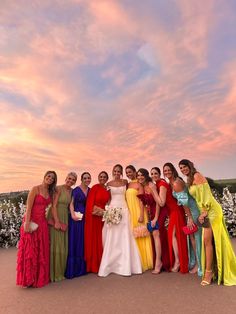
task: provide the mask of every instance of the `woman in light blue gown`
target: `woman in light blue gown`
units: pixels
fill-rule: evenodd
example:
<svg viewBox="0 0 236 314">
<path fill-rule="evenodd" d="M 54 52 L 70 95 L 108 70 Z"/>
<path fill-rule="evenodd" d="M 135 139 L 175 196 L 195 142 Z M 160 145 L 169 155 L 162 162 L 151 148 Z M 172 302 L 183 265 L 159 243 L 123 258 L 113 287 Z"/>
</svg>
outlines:
<svg viewBox="0 0 236 314">
<path fill-rule="evenodd" d="M 179 179 L 174 182 L 173 188 L 173 195 L 177 200 L 179 205 L 183 206 L 188 216 L 188 223 L 187 225 L 191 227 L 192 223 L 196 224 L 200 212 L 196 202 L 193 197 L 189 193 L 187 188 L 185 185 L 184 181 Z M 197 232 L 188 236 L 189 265 L 190 273 L 198 273 L 198 276 L 202 276 L 201 254 L 202 246 L 202 228 L 199 228 Z"/>
</svg>

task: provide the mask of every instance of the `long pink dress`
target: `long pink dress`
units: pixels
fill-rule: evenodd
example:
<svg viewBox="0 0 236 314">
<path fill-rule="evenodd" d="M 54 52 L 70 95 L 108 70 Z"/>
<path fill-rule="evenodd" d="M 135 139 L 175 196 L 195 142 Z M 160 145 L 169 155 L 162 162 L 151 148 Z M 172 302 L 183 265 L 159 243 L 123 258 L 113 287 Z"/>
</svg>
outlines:
<svg viewBox="0 0 236 314">
<path fill-rule="evenodd" d="M 45 215 L 45 211 L 47 206 L 49 205 L 51 201 L 50 197 L 46 199 L 41 194 L 37 194 L 32 207 L 30 220 L 38 224 L 38 229 L 30 233 L 25 233 L 23 225 L 25 218 L 23 219 L 23 223 L 20 230 L 20 239 L 18 248 L 17 263 L 17 273 L 16 284 L 25 287 L 29 286 L 36 287 L 42 287 L 49 283 L 49 268 L 50 270 L 49 257 L 50 250 L 49 243 L 49 234 L 47 222 Z"/>
</svg>

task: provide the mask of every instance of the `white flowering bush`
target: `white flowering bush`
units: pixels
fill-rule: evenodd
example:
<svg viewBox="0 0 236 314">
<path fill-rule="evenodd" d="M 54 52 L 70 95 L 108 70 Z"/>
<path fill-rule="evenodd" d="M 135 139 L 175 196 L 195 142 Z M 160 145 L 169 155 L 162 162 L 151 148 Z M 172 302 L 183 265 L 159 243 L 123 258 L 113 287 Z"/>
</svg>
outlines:
<svg viewBox="0 0 236 314">
<path fill-rule="evenodd" d="M 217 200 L 221 205 L 222 207 L 225 220 L 227 228 L 231 237 L 236 237 L 236 193 L 230 193 L 229 189 L 227 187 L 223 189 L 223 193 L 222 197 L 218 192 L 214 191 L 213 192 L 214 195 Z"/>
<path fill-rule="evenodd" d="M 20 228 L 22 221 L 23 215 L 25 211 L 25 207 L 23 198 L 21 198 L 21 200 L 16 203 L 15 203 L 10 200 L 6 200 L 0 201 L 0 247 L 7 248 L 12 246 L 16 246 L 19 239 Z"/>
</svg>

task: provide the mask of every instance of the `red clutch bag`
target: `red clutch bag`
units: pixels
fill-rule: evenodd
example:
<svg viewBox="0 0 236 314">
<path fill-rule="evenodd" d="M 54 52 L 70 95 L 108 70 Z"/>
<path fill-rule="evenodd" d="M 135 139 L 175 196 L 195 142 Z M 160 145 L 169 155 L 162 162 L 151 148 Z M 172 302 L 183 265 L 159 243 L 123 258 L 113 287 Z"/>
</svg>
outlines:
<svg viewBox="0 0 236 314">
<path fill-rule="evenodd" d="M 196 224 L 194 224 L 192 229 L 191 230 L 188 226 L 184 226 L 182 229 L 185 234 L 188 235 L 192 234 L 198 231 L 198 228 Z"/>
<path fill-rule="evenodd" d="M 67 229 L 68 225 L 60 222 L 61 227 L 61 231 L 65 232 Z M 48 221 L 48 225 L 49 225 L 54 227 L 55 223 L 54 219 L 52 218 L 51 217 Z"/>
</svg>

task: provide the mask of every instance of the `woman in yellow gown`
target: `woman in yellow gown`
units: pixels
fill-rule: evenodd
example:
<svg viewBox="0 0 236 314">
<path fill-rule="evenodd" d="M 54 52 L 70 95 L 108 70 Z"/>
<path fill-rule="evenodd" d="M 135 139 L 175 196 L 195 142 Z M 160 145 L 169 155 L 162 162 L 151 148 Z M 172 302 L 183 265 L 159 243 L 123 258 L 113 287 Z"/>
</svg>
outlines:
<svg viewBox="0 0 236 314">
<path fill-rule="evenodd" d="M 142 185 L 137 182 L 136 177 L 136 170 L 134 166 L 130 165 L 126 167 L 126 175 L 130 180 L 128 187 L 126 191 L 126 199 L 128 206 L 130 214 L 131 228 L 132 231 L 137 227 L 144 225 L 146 226 L 147 220 L 147 214 L 144 210 L 143 206 L 141 202 L 136 195 L 143 194 L 143 189 Z M 136 241 L 139 251 L 141 259 L 142 266 L 142 270 L 145 271 L 153 268 L 153 256 L 151 239 L 150 235 L 142 237 L 136 237 Z"/>
<path fill-rule="evenodd" d="M 179 162 L 180 171 L 186 176 L 190 194 L 194 197 L 200 210 L 199 222 L 203 227 L 202 263 L 203 277 L 201 285 L 205 286 L 210 284 L 213 278 L 217 276 L 218 285 L 222 283 L 228 286 L 236 285 L 236 259 L 225 223 L 221 206 L 215 199 L 212 194 L 206 178 L 201 175 L 195 168 L 193 163 L 188 160 L 184 159 Z M 206 221 L 207 217 L 209 222 Z M 214 254 L 215 256 L 215 262 L 214 259 Z"/>
</svg>

